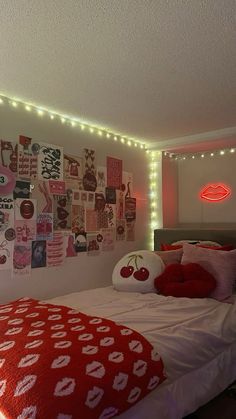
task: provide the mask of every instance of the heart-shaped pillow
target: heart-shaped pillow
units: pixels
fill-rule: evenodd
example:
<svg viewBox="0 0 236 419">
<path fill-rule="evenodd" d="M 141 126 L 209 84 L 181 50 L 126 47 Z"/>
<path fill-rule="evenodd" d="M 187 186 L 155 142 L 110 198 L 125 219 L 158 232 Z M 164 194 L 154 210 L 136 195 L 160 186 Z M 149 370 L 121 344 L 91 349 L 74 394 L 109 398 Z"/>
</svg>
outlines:
<svg viewBox="0 0 236 419">
<path fill-rule="evenodd" d="M 178 264 L 174 264 L 167 266 L 162 274 L 158 276 L 155 280 L 155 286 L 158 292 L 163 295 L 168 296 L 180 297 L 197 298 L 204 298 L 208 296 L 213 291 L 216 286 L 216 281 L 212 274 L 211 274 L 198 264 L 196 263 L 191 263 L 184 265 Z"/>
</svg>

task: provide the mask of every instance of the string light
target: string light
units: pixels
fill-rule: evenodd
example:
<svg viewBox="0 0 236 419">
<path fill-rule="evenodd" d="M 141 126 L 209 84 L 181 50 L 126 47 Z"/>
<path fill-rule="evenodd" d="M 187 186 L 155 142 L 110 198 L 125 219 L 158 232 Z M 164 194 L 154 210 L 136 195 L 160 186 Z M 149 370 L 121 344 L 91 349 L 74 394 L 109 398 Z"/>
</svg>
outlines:
<svg viewBox="0 0 236 419">
<path fill-rule="evenodd" d="M 152 250 L 154 246 L 154 229 L 155 229 L 161 226 L 161 191 L 159 188 L 159 175 L 161 172 L 161 163 L 162 153 L 158 151 L 145 150 L 149 161 L 149 180 L 150 214 L 150 235 L 149 248 Z"/>
<path fill-rule="evenodd" d="M 187 153 L 176 153 L 164 151 L 164 156 L 171 158 L 169 159 L 180 160 L 184 160 L 200 158 L 202 159 L 207 157 L 208 156 L 212 158 L 215 157 L 221 157 L 225 156 L 230 153 L 235 153 L 236 149 L 231 147 L 232 148 L 227 148 L 218 150 L 202 152 L 198 152 L 193 154 Z"/>
<path fill-rule="evenodd" d="M 137 149 L 138 145 L 141 149 L 145 149 L 145 144 L 140 141 L 133 138 L 125 139 L 124 136 L 113 133 L 112 132 L 102 128 L 92 126 L 89 124 L 82 121 L 78 118 L 71 118 L 49 109 L 20 100 L 16 99 L 0 94 L 0 105 L 7 104 L 15 108 L 17 107 L 24 108 L 27 112 L 31 111 L 32 113 L 36 113 L 40 116 L 47 115 L 52 120 L 60 120 L 62 124 L 69 125 L 73 127 L 78 126 L 82 130 L 88 130 L 92 134 L 96 134 L 101 137 L 111 138 L 112 137 L 114 141 L 120 140 L 121 143 L 126 145 L 130 147 L 130 146 L 134 145 Z"/>
</svg>

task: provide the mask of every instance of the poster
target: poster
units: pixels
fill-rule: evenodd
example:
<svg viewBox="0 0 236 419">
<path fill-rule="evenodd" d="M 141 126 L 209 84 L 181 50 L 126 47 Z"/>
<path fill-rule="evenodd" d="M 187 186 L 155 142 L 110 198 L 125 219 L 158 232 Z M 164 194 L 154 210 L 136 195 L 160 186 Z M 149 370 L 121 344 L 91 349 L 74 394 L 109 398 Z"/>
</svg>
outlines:
<svg viewBox="0 0 236 419">
<path fill-rule="evenodd" d="M 108 223 L 108 227 L 116 228 L 116 205 L 112 204 L 106 204 L 105 209 L 106 214 L 107 212 Z"/>
<path fill-rule="evenodd" d="M 97 211 L 97 229 L 99 230 L 103 228 L 108 228 L 108 213 L 105 211 Z"/>
<path fill-rule="evenodd" d="M 105 189 L 107 185 L 107 168 L 104 166 L 98 166 L 97 169 L 97 191 L 105 193 Z"/>
<path fill-rule="evenodd" d="M 32 184 L 31 198 L 36 200 L 37 202 L 37 212 L 38 214 L 43 213 L 52 213 L 53 211 L 53 197 L 50 193 L 49 189 L 49 185 L 48 181 L 34 181 Z"/>
<path fill-rule="evenodd" d="M 126 240 L 129 241 L 134 241 L 135 239 L 135 221 L 130 221 L 132 222 L 127 222 L 126 225 Z"/>
<path fill-rule="evenodd" d="M 112 187 L 106 187 L 105 189 L 106 199 L 106 203 L 111 204 L 116 204 L 116 189 Z"/>
<path fill-rule="evenodd" d="M 87 233 L 87 254 L 92 256 L 93 255 L 99 255 L 100 253 L 100 245 L 101 239 L 100 241 L 99 233 Z"/>
<path fill-rule="evenodd" d="M 116 189 L 120 189 L 122 182 L 122 160 L 111 157 L 107 157 L 107 185 L 108 187 L 112 187 Z"/>
<path fill-rule="evenodd" d="M 64 262 L 65 258 L 64 237 L 63 232 L 54 232 L 53 239 L 54 240 L 48 241 L 46 243 L 46 251 L 47 267 L 57 266 L 61 266 Z"/>
<path fill-rule="evenodd" d="M 30 178 L 35 179 L 37 176 L 37 155 L 33 155 L 32 144 L 32 139 L 28 137 L 20 135 L 19 137 L 18 152 L 18 177 L 20 177 L 30 179 Z"/>
<path fill-rule="evenodd" d="M 0 235 L 0 270 L 5 270 L 12 269 L 13 257 L 13 253 L 14 243 L 15 242 L 6 240 L 4 233 L 1 232 Z"/>
<path fill-rule="evenodd" d="M 74 245 L 75 247 L 75 251 L 78 253 L 82 252 L 86 252 L 87 250 L 87 236 L 86 232 L 82 232 L 84 233 L 75 234 L 75 241 Z"/>
<path fill-rule="evenodd" d="M 77 256 L 77 253 L 75 249 L 75 238 L 74 234 L 68 233 L 65 232 L 64 236 L 64 240 L 66 243 L 66 257 L 73 257 Z"/>
<path fill-rule="evenodd" d="M 129 172 L 125 172 L 125 170 L 122 174 L 122 185 L 121 189 L 124 193 L 125 198 L 126 197 L 129 196 L 129 197 L 133 196 L 133 174 Z"/>
<path fill-rule="evenodd" d="M 87 232 L 96 231 L 97 229 L 97 212 L 94 210 L 86 208 L 86 230 Z"/>
<path fill-rule="evenodd" d="M 36 208 L 37 202 L 35 199 L 21 199 L 19 198 L 15 200 L 15 220 L 25 220 L 29 221 L 30 220 L 34 220 L 36 221 L 37 216 L 37 212 Z"/>
<path fill-rule="evenodd" d="M 52 240 L 53 238 L 53 214 L 51 213 L 42 213 L 37 216 L 36 229 L 36 237 L 37 241 L 48 240 Z"/>
<path fill-rule="evenodd" d="M 117 219 L 116 222 L 116 241 L 124 241 L 126 237 L 126 220 L 124 219 Z"/>
<path fill-rule="evenodd" d="M 125 217 L 127 222 L 130 222 L 135 220 L 136 218 L 136 198 L 126 197 L 125 200 Z"/>
<path fill-rule="evenodd" d="M 97 193 L 96 191 L 95 196 L 95 210 L 98 211 L 104 211 L 105 207 L 106 201 L 104 194 L 101 192 Z"/>
<path fill-rule="evenodd" d="M 7 230 L 9 228 L 13 228 L 14 226 L 14 204 L 13 197 L 12 195 L 9 195 L 5 196 L 0 196 L 0 232 Z"/>
<path fill-rule="evenodd" d="M 83 158 L 67 154 L 64 154 L 64 169 L 65 179 L 74 179 L 80 181 L 83 179 Z"/>
<path fill-rule="evenodd" d="M 71 215 L 72 219 L 71 227 L 73 233 L 77 233 L 78 234 L 85 231 L 85 210 L 84 206 L 80 205 L 72 205 Z"/>
<path fill-rule="evenodd" d="M 40 145 L 38 157 L 38 178 L 41 180 L 63 180 L 63 148 L 61 147 L 49 144 L 41 143 Z"/>
<path fill-rule="evenodd" d="M 32 251 L 31 268 L 35 268 L 46 267 L 46 242 L 47 241 L 43 240 L 32 241 Z"/>
<path fill-rule="evenodd" d="M 24 244 L 23 243 L 19 244 L 16 243 L 14 247 L 13 260 L 13 276 L 17 277 L 24 276 L 30 276 L 31 272 L 31 242 Z"/>
<path fill-rule="evenodd" d="M 3 166 L 9 168 L 13 173 L 17 174 L 17 170 L 18 152 L 18 144 L 15 142 L 1 140 L 0 145 L 0 162 Z"/>
<path fill-rule="evenodd" d="M 96 190 L 97 186 L 96 172 L 95 159 L 95 151 L 90 149 L 85 148 L 87 149 L 84 149 L 84 170 L 83 183 L 83 187 L 85 191 L 90 191 L 94 192 Z"/>
<path fill-rule="evenodd" d="M 30 198 L 30 182 L 28 181 L 16 180 L 16 184 L 13 193 L 13 197 L 14 199 L 21 198 Z"/>
<path fill-rule="evenodd" d="M 117 219 L 123 219 L 124 217 L 124 192 L 121 190 L 116 190 L 116 215 Z"/>
<path fill-rule="evenodd" d="M 113 228 L 106 228 L 108 229 L 103 229 L 100 231 L 101 237 L 102 235 L 101 250 L 104 251 L 113 251 L 114 249 L 115 231 Z"/>
<path fill-rule="evenodd" d="M 16 240 L 15 238 L 16 243 L 26 243 L 36 239 L 36 224 L 35 220 L 15 220 L 15 228 Z"/>
<path fill-rule="evenodd" d="M 65 186 L 65 182 L 63 181 L 59 181 L 49 180 L 48 185 L 49 183 L 49 190 L 50 194 L 57 195 L 64 195 L 66 192 Z"/>
<path fill-rule="evenodd" d="M 70 230 L 71 228 L 71 200 L 67 198 L 69 197 L 66 195 L 54 195 L 53 197 L 54 201 L 53 208 L 54 206 L 53 214 L 54 220 L 53 218 L 54 230 Z"/>
</svg>

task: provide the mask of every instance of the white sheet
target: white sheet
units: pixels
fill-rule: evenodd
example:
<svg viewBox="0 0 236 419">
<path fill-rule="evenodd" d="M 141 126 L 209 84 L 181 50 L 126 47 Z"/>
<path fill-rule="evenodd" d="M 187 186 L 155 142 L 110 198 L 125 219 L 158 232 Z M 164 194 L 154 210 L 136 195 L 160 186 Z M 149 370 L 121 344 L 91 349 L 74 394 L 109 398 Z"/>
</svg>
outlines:
<svg viewBox="0 0 236 419">
<path fill-rule="evenodd" d="M 191 412 L 218 394 L 236 378 L 236 296 L 233 304 L 220 303 L 211 299 L 194 299 L 165 297 L 154 294 L 146 294 L 118 292 L 111 287 L 107 287 L 94 290 L 90 290 L 55 298 L 47 301 L 52 303 L 65 305 L 82 311 L 88 314 L 105 317 L 133 328 L 146 337 L 158 350 L 163 360 L 168 378 L 164 383 L 135 406 L 119 417 L 123 419 L 153 419 L 179 419 Z"/>
</svg>

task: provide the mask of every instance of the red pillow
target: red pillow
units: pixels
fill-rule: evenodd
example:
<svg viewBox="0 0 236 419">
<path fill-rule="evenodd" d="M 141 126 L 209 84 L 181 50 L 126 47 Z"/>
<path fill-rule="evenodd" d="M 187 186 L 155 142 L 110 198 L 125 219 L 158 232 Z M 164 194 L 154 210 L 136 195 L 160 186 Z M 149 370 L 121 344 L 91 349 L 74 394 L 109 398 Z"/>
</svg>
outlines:
<svg viewBox="0 0 236 419">
<path fill-rule="evenodd" d="M 196 246 L 210 249 L 214 250 L 218 250 L 229 251 L 234 249 L 234 246 L 229 244 L 230 245 L 216 246 L 210 246 L 202 244 L 196 244 Z M 167 251 L 179 249 L 183 247 L 183 245 L 177 245 L 165 244 L 161 244 L 161 250 L 163 251 Z"/>
<path fill-rule="evenodd" d="M 154 280 L 155 286 L 159 293 L 166 296 L 182 297 L 195 298 L 204 298 L 209 296 L 216 286 L 216 281 L 214 277 L 208 272 L 198 264 L 194 263 L 190 263 L 185 265 L 177 264 L 168 265 L 165 269 L 163 273 Z"/>
</svg>

